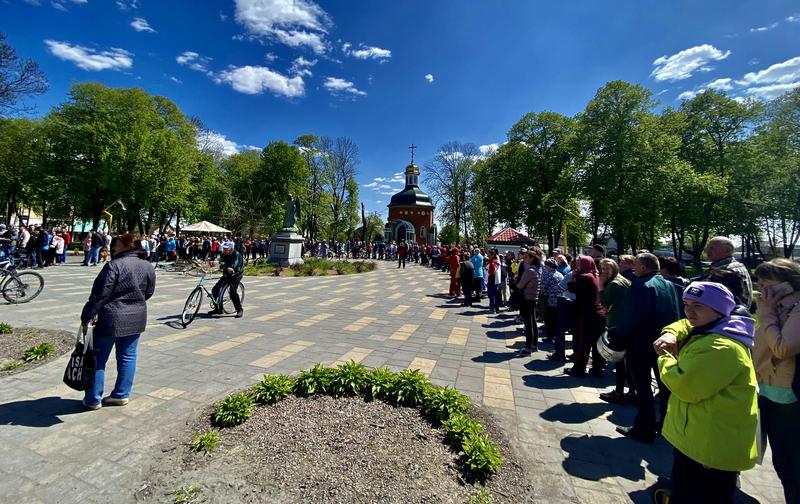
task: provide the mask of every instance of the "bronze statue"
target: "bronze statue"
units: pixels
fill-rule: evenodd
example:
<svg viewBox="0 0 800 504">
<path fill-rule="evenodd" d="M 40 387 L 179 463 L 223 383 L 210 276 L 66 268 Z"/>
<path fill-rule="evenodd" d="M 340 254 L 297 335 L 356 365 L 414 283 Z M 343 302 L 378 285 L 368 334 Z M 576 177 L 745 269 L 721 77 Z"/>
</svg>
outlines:
<svg viewBox="0 0 800 504">
<path fill-rule="evenodd" d="M 301 204 L 299 198 L 295 199 L 291 193 L 284 205 L 285 213 L 283 223 L 283 229 L 292 230 L 296 230 L 296 222 L 300 219 L 301 211 Z"/>
</svg>

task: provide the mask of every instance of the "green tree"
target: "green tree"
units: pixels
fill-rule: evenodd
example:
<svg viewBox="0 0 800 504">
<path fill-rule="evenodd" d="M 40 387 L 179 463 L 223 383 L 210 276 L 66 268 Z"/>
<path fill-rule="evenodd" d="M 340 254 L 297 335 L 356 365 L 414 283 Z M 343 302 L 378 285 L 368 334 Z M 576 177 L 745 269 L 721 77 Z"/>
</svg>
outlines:
<svg viewBox="0 0 800 504">
<path fill-rule="evenodd" d="M 480 150 L 473 144 L 453 141 L 442 145 L 436 155 L 424 165 L 426 179 L 435 201 L 439 215 L 445 222 L 452 223 L 459 228 L 463 225 L 465 235 L 469 234 L 468 227 L 468 212 L 472 203 L 470 193 L 473 183 L 474 166 L 480 156 Z"/>
<path fill-rule="evenodd" d="M 304 223 L 302 227 L 305 231 L 307 237 L 312 240 L 316 239 L 321 228 L 320 223 L 325 209 L 324 174 L 319 157 L 319 138 L 311 133 L 297 137 L 294 141 L 294 145 L 298 147 L 305 161 L 308 175 L 307 189 L 302 196 L 304 211 L 302 218 Z"/>
<path fill-rule="evenodd" d="M 346 223 L 346 214 L 347 210 L 345 202 L 348 192 L 347 188 L 348 182 L 357 175 L 357 166 L 359 162 L 357 145 L 350 139 L 346 137 L 340 137 L 335 140 L 328 137 L 322 137 L 319 142 L 320 160 L 322 167 L 322 174 L 323 186 L 328 194 L 327 202 L 330 210 L 331 226 L 330 238 L 337 238 Z"/>
</svg>

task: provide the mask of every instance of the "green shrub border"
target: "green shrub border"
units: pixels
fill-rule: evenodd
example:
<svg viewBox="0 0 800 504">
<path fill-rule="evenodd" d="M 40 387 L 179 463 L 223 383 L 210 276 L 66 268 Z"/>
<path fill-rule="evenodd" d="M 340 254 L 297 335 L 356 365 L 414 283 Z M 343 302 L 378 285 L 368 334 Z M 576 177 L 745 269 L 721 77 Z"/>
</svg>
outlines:
<svg viewBox="0 0 800 504">
<path fill-rule="evenodd" d="M 395 373 L 384 367 L 369 370 L 362 364 L 350 361 L 335 367 L 329 367 L 319 364 L 299 373 L 296 378 L 285 374 L 267 375 L 258 383 L 248 390 L 230 395 L 216 404 L 212 416 L 212 423 L 218 428 L 231 427 L 244 423 L 249 417 L 254 404 L 274 404 L 290 394 L 300 397 L 325 394 L 337 398 L 343 396 L 361 396 L 366 400 L 381 400 L 393 406 L 415 407 L 433 426 L 441 426 L 445 431 L 445 440 L 454 450 L 464 452 L 465 467 L 479 479 L 484 480 L 496 472 L 504 461 L 497 446 L 483 432 L 482 424 L 468 415 L 470 399 L 453 388 L 435 386 L 418 370 L 405 370 Z"/>
</svg>

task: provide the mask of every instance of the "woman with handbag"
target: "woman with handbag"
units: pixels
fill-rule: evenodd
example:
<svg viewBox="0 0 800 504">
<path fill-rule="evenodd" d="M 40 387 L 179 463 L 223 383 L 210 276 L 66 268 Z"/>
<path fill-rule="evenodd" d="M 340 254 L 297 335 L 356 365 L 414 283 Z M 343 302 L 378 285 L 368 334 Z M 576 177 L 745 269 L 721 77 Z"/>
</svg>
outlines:
<svg viewBox="0 0 800 504">
<path fill-rule="evenodd" d="M 90 297 L 83 309 L 81 316 L 82 329 L 85 334 L 89 323 L 94 323 L 93 345 L 96 352 L 96 368 L 93 385 L 85 390 L 83 404 L 87 409 L 97 410 L 103 405 L 123 406 L 129 402 L 135 373 L 138 341 L 147 324 L 147 313 L 146 300 L 153 295 L 155 287 L 155 275 L 153 267 L 140 257 L 141 243 L 130 232 L 116 238 L 112 244 L 112 261 L 107 262 L 94 282 Z M 103 398 L 105 367 L 113 347 L 116 347 L 117 377 L 114 389 L 108 397 Z"/>
<path fill-rule="evenodd" d="M 772 449 L 773 465 L 783 485 L 786 502 L 790 504 L 800 504 L 800 438 L 797 432 L 800 425 L 800 380 L 797 363 L 800 350 L 800 265 L 788 259 L 778 258 L 759 265 L 756 270 L 761 295 L 756 300 L 758 321 L 753 357 L 759 388 L 759 402 L 762 430 Z"/>
</svg>

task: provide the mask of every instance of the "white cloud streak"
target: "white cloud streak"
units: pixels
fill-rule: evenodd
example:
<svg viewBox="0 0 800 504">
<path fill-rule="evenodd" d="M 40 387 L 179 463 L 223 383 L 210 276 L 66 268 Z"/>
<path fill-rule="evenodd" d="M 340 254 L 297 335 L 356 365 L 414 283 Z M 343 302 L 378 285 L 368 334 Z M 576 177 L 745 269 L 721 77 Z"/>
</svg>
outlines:
<svg viewBox="0 0 800 504">
<path fill-rule="evenodd" d="M 668 81 L 672 82 L 686 79 L 692 76 L 695 71 L 708 71 L 712 69 L 708 64 L 713 61 L 718 61 L 723 60 L 730 55 L 730 51 L 723 52 L 711 45 L 707 44 L 703 44 L 679 52 L 670 56 L 662 56 L 653 61 L 654 68 L 651 75 L 656 81 Z"/>
<path fill-rule="evenodd" d="M 319 54 L 323 54 L 328 49 L 324 38 L 331 23 L 330 17 L 324 10 L 311 0 L 236 0 L 235 19 L 247 29 L 250 34 L 271 39 L 291 47 L 307 47 Z"/>
<path fill-rule="evenodd" d="M 352 82 L 336 77 L 327 77 L 323 85 L 323 86 L 333 94 L 337 95 L 342 94 L 348 94 L 354 96 L 366 96 L 367 93 L 357 89 Z"/>
<path fill-rule="evenodd" d="M 136 17 L 131 21 L 130 26 L 132 27 L 138 32 L 146 32 L 155 33 L 157 30 L 153 29 L 145 19 L 141 17 Z"/>
<path fill-rule="evenodd" d="M 425 80 L 430 83 L 434 82 L 434 77 L 433 75 L 429 73 L 424 76 Z"/>
<path fill-rule="evenodd" d="M 62 60 L 73 63 L 78 67 L 87 71 L 117 70 L 128 69 L 133 66 L 133 54 L 123 49 L 113 47 L 107 50 L 101 51 L 75 44 L 60 41 L 50 40 L 44 40 L 51 54 Z"/>
</svg>

